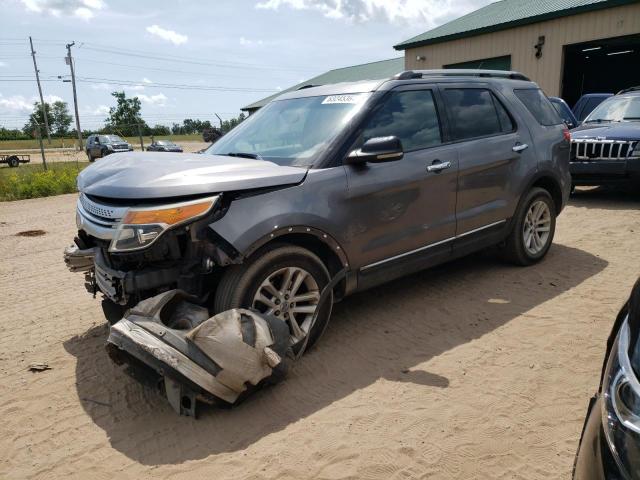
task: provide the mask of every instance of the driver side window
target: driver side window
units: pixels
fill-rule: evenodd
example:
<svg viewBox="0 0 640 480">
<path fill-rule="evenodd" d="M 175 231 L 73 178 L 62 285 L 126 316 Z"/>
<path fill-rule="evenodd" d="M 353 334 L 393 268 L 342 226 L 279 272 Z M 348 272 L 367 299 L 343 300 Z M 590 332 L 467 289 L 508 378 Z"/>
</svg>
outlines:
<svg viewBox="0 0 640 480">
<path fill-rule="evenodd" d="M 393 92 L 387 96 L 382 107 L 369 120 L 358 142 L 359 146 L 368 140 L 375 137 L 394 136 L 398 137 L 402 143 L 404 151 L 418 150 L 442 144 L 440 126 L 432 90 L 417 90 L 415 91 L 403 91 Z"/>
</svg>

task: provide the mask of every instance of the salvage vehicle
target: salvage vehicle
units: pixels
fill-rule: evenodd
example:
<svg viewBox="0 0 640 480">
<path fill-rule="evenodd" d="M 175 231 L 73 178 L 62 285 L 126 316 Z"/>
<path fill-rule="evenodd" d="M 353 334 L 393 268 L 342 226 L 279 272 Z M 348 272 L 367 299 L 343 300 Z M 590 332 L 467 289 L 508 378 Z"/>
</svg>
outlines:
<svg viewBox="0 0 640 480">
<path fill-rule="evenodd" d="M 574 185 L 640 184 L 640 86 L 625 90 L 603 102 L 588 116 L 580 127 L 571 131 L 572 147 L 570 169 Z"/>
<path fill-rule="evenodd" d="M 577 480 L 640 479 L 640 297 L 640 279 L 633 288 L 629 301 L 623 307 L 616 318 L 606 346 L 606 353 L 597 394 L 590 400 L 574 464 L 573 479 Z"/>
<path fill-rule="evenodd" d="M 601 103 L 615 94 L 612 93 L 589 93 L 581 96 L 574 106 L 572 110 L 576 118 L 581 122 Z"/>
<path fill-rule="evenodd" d="M 89 161 L 90 162 L 94 162 L 96 158 L 102 158 L 113 153 L 133 151 L 133 146 L 117 135 L 91 135 L 87 140 L 85 148 Z"/>
<path fill-rule="evenodd" d="M 183 148 L 180 146 L 169 140 L 158 140 L 152 142 L 146 149 L 147 151 L 166 152 L 183 152 Z"/>
<path fill-rule="evenodd" d="M 77 227 L 75 246 L 64 253 L 70 269 L 86 272 L 90 292 L 104 294 L 104 305 L 118 320 L 126 307 L 169 289 L 181 289 L 214 314 L 241 307 L 272 315 L 289 325 L 292 344 L 308 336 L 310 347 L 328 323 L 333 300 L 490 246 L 499 246 L 506 258 L 519 265 L 530 265 L 544 258 L 553 242 L 557 216 L 568 200 L 571 183 L 569 172 L 569 132 L 540 88 L 520 73 L 482 70 L 405 71 L 389 79 L 317 86 L 283 94 L 213 144 L 204 154 L 171 154 L 122 153 L 85 169 L 78 175 Z M 327 301 L 318 307 L 321 292 L 336 272 L 348 270 Z"/>
</svg>

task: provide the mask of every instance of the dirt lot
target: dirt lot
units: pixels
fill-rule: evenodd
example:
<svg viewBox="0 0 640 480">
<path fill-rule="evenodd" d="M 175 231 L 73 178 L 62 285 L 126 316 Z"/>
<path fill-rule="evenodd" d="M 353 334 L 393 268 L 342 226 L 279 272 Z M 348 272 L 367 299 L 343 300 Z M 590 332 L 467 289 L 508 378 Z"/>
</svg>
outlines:
<svg viewBox="0 0 640 480">
<path fill-rule="evenodd" d="M 45 150 L 45 157 L 48 162 L 67 162 L 74 161 L 87 162 L 87 157 L 84 151 L 79 152 L 71 148 L 60 149 L 49 149 Z M 31 150 L 7 150 L 3 152 L 4 154 L 17 153 L 30 155 L 31 160 L 30 164 L 42 164 L 42 158 L 39 149 Z M 182 141 L 178 143 L 182 146 L 185 152 L 195 152 L 207 147 L 210 143 L 199 141 Z M 134 150 L 139 151 L 139 144 L 134 144 Z"/>
<path fill-rule="evenodd" d="M 614 317 L 640 271 L 640 197 L 597 192 L 579 193 L 559 219 L 555 245 L 544 262 L 526 269 L 504 265 L 487 255 L 476 255 L 355 296 L 336 306 L 334 317 L 321 344 L 300 362 L 285 383 L 263 392 L 234 410 L 201 409 L 200 420 L 178 417 L 160 396 L 136 383 L 111 363 L 103 347 L 106 331 L 98 302 L 85 293 L 82 275 L 67 273 L 62 261 L 62 250 L 74 234 L 74 195 L 0 204 L 0 308 L 3 334 L 0 343 L 0 479 L 34 478 L 254 478 L 388 479 L 393 478 L 486 478 L 533 479 L 568 478 L 589 397 L 596 389 L 605 340 Z M 26 369 L 31 362 L 47 362 L 52 370 L 32 374 Z M 45 236 L 17 237 L 18 231 L 44 229 Z"/>
</svg>

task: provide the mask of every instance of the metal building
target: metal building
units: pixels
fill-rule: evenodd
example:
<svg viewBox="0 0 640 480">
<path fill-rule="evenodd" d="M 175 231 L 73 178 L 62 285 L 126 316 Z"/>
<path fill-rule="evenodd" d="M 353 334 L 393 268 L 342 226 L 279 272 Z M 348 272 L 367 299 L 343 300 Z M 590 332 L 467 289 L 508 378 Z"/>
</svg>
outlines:
<svg viewBox="0 0 640 480">
<path fill-rule="evenodd" d="M 393 48 L 405 52 L 405 69 L 467 68 L 509 69 L 522 72 L 538 83 L 549 96 L 562 96 L 571 106 L 583 93 L 602 92 L 614 92 L 633 85 L 640 85 L 640 1 L 634 0 L 501 0 L 401 43 Z"/>
</svg>

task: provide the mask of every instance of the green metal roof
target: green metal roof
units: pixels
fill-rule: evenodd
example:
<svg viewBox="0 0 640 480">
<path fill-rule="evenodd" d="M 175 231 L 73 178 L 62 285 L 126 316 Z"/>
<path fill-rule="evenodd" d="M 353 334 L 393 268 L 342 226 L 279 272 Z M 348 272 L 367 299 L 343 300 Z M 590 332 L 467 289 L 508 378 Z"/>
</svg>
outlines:
<svg viewBox="0 0 640 480">
<path fill-rule="evenodd" d="M 349 82 L 365 80 L 375 80 L 390 77 L 404 70 L 404 57 L 374 62 L 331 70 L 282 91 L 241 108 L 241 110 L 252 110 L 260 108 L 284 93 L 297 90 L 302 87 L 311 85 L 316 86 L 345 82 Z"/>
<path fill-rule="evenodd" d="M 637 2 L 637 0 L 502 0 L 490 4 L 484 7 L 394 46 L 395 50 L 404 50 L 410 48 L 453 40 L 506 29 L 585 12 Z"/>
</svg>

